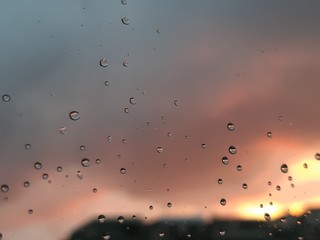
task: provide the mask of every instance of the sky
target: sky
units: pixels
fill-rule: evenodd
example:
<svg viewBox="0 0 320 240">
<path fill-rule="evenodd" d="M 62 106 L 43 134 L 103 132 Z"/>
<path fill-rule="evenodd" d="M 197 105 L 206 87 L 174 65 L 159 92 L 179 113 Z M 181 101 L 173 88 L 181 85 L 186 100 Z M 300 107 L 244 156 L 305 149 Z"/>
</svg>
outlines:
<svg viewBox="0 0 320 240">
<path fill-rule="evenodd" d="M 8 94 L 11 101 L 0 101 L 0 186 L 9 185 L 9 192 L 0 192 L 0 232 L 4 239 L 66 239 L 73 230 L 102 214 L 112 219 L 122 215 L 129 219 L 133 214 L 148 224 L 162 218 L 200 218 L 206 220 L 217 218 L 263 219 L 266 212 L 274 219 L 287 214 L 298 215 L 308 209 L 317 208 L 320 196 L 314 185 L 319 184 L 320 162 L 314 156 L 320 149 L 320 142 L 317 131 L 320 112 L 316 98 L 320 87 L 319 13 L 320 3 L 316 1 L 227 1 L 129 0 L 123 5 L 120 0 L 101 1 L 51 1 L 47 0 L 15 1 L 4 0 L 0 4 L 0 29 L 2 34 L 0 41 L 0 96 Z M 79 112 L 80 119 L 72 120 L 68 114 L 73 111 Z M 90 160 L 89 166 L 83 167 L 80 161 L 85 158 Z M 105 57 L 109 66 L 101 67 L 99 63 Z M 282 163 L 288 166 L 288 173 L 281 172 Z M 229 152 L 229 146 L 237 147 L 235 155 Z M 221 163 L 225 155 L 230 160 L 228 165 Z M 34 169 L 35 162 L 42 163 L 42 169 Z M 234 131 L 227 129 L 228 123 L 234 123 Z M 222 197 L 227 201 L 225 207 L 220 204 Z M 24 187 L 24 181 L 29 181 L 30 187 Z M 130 20 L 124 24 L 122 17 L 126 17 Z M 25 144 L 30 144 L 32 148 L 26 149 Z M 58 166 L 64 169 L 60 172 L 56 170 Z M 49 179 L 42 179 L 45 172 Z"/>
</svg>

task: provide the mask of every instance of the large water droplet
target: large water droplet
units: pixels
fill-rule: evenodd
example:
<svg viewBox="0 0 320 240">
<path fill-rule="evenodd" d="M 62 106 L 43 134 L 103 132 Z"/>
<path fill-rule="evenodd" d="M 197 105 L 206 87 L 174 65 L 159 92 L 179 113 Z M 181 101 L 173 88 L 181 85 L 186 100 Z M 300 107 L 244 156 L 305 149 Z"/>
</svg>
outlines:
<svg viewBox="0 0 320 240">
<path fill-rule="evenodd" d="M 121 20 L 124 25 L 129 25 L 130 21 L 129 18 L 125 17 L 122 17 Z"/>
<path fill-rule="evenodd" d="M 229 122 L 227 125 L 227 129 L 231 131 L 234 131 L 235 129 L 235 125 L 233 123 Z"/>
<path fill-rule="evenodd" d="M 70 119 L 74 121 L 79 120 L 80 119 L 80 115 L 78 111 L 71 111 L 69 114 Z"/>
<path fill-rule="evenodd" d="M 157 151 L 158 153 L 162 153 L 163 151 L 163 147 L 157 147 Z"/>
<path fill-rule="evenodd" d="M 224 165 L 228 165 L 229 164 L 229 160 L 228 157 L 224 156 L 223 158 L 222 156 L 222 162 Z"/>
<path fill-rule="evenodd" d="M 101 223 L 103 223 L 105 220 L 106 219 L 104 215 L 102 214 L 98 216 L 98 221 Z"/>
<path fill-rule="evenodd" d="M 223 198 L 220 200 L 220 204 L 223 206 L 227 205 L 226 204 L 226 200 L 227 199 Z"/>
<path fill-rule="evenodd" d="M 5 102 L 9 102 L 11 99 L 10 95 L 6 94 L 5 93 L 2 97 L 2 100 Z"/>
<path fill-rule="evenodd" d="M 36 162 L 34 165 L 35 169 L 37 169 L 38 170 L 42 168 L 42 164 L 40 162 Z"/>
<path fill-rule="evenodd" d="M 282 164 L 280 169 L 281 169 L 282 174 L 283 173 L 287 173 L 288 172 L 288 168 L 287 164 Z"/>
<path fill-rule="evenodd" d="M 65 127 L 60 127 L 60 129 L 59 130 L 61 134 L 66 135 L 67 133 L 67 128 Z"/>
<path fill-rule="evenodd" d="M 235 146 L 230 146 L 229 149 L 229 153 L 232 154 L 236 154 L 237 152 L 237 150 Z"/>
<path fill-rule="evenodd" d="M 270 213 L 265 213 L 264 216 L 264 218 L 268 221 L 272 220 L 271 219 L 270 215 L 268 214 Z"/>
<path fill-rule="evenodd" d="M 136 103 L 136 101 L 134 97 L 131 97 L 129 100 L 129 102 L 133 105 L 137 104 Z"/>
<path fill-rule="evenodd" d="M 91 163 L 91 161 L 87 158 L 83 158 L 81 161 L 82 166 L 85 167 L 89 167 Z"/>
<path fill-rule="evenodd" d="M 121 224 L 124 223 L 125 220 L 123 216 L 119 216 L 118 218 L 118 222 Z"/>
<path fill-rule="evenodd" d="M 316 153 L 315 155 L 315 159 L 318 160 L 320 160 L 320 153 Z"/>
<path fill-rule="evenodd" d="M 101 67 L 107 67 L 108 66 L 108 62 L 107 62 L 106 58 L 102 58 L 99 63 Z"/>
<path fill-rule="evenodd" d="M 6 193 L 9 191 L 9 186 L 7 184 L 3 184 L 2 186 L 1 184 L 1 192 Z"/>
</svg>

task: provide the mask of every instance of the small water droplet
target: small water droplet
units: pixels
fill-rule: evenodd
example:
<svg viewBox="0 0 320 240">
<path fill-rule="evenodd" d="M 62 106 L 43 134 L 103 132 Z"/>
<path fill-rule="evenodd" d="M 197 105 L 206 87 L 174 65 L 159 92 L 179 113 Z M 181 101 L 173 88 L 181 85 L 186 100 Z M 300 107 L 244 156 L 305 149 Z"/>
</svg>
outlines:
<svg viewBox="0 0 320 240">
<path fill-rule="evenodd" d="M 290 185 L 293 189 L 295 185 L 292 183 Z"/>
<path fill-rule="evenodd" d="M 29 209 L 28 212 L 30 215 L 33 214 L 33 209 Z"/>
<path fill-rule="evenodd" d="M 126 169 L 125 168 L 121 168 L 120 171 L 121 174 L 126 174 Z"/>
<path fill-rule="evenodd" d="M 263 204 L 258 205 L 261 207 L 259 208 L 263 208 Z"/>
<path fill-rule="evenodd" d="M 187 234 L 187 237 L 190 238 L 191 238 L 191 234 Z"/>
<path fill-rule="evenodd" d="M 245 183 L 242 184 L 243 189 L 247 189 L 248 187 L 249 186 Z"/>
<path fill-rule="evenodd" d="M 103 240 L 109 240 L 111 237 L 112 236 L 108 233 L 104 233 L 103 236 Z"/>
<path fill-rule="evenodd" d="M 85 151 L 86 147 L 83 145 L 81 145 L 80 148 L 81 151 Z"/>
<path fill-rule="evenodd" d="M 221 184 L 219 185 L 223 184 L 223 181 L 220 177 L 218 180 L 218 184 Z"/>
<path fill-rule="evenodd" d="M 59 166 L 57 168 L 57 172 L 62 172 L 63 171 L 63 167 Z"/>
<path fill-rule="evenodd" d="M 6 94 L 5 93 L 2 97 L 2 100 L 5 102 L 9 102 L 11 99 L 10 95 Z"/>
<path fill-rule="evenodd" d="M 272 138 L 272 132 L 268 131 L 270 132 L 267 132 L 267 136 L 268 138 Z"/>
<path fill-rule="evenodd" d="M 163 237 L 164 235 L 163 231 L 162 233 L 159 233 L 159 237 Z"/>
<path fill-rule="evenodd" d="M 226 200 L 227 199 L 223 198 L 220 200 L 220 204 L 223 206 L 227 205 L 226 204 Z"/>
<path fill-rule="evenodd" d="M 157 151 L 158 153 L 162 153 L 163 151 L 163 147 L 157 147 Z"/>
<path fill-rule="evenodd" d="M 129 100 L 129 102 L 133 105 L 137 104 L 136 103 L 136 101 L 134 97 L 131 97 Z"/>
<path fill-rule="evenodd" d="M 268 181 L 268 185 L 271 186 L 272 184 L 272 182 L 270 181 Z"/>
<path fill-rule="evenodd" d="M 149 207 L 149 210 L 153 210 L 153 206 L 151 204 Z"/>
<path fill-rule="evenodd" d="M 97 159 L 95 160 L 96 164 L 100 164 L 101 162 L 101 160 L 99 159 Z"/>
<path fill-rule="evenodd" d="M 30 186 L 30 182 L 28 181 L 26 181 L 23 183 L 24 187 L 28 188 Z"/>
<path fill-rule="evenodd" d="M 127 5 L 127 0 L 121 0 L 121 2 L 123 5 Z"/>
<path fill-rule="evenodd" d="M 167 135 L 169 137 L 173 136 L 172 135 L 172 132 L 168 132 Z"/>
<path fill-rule="evenodd" d="M 124 25 L 129 25 L 130 21 L 129 18 L 125 17 L 122 17 L 121 20 Z"/>
<path fill-rule="evenodd" d="M 129 62 L 126 60 L 124 60 L 122 64 L 123 64 L 124 67 L 128 67 L 129 66 Z"/>
<path fill-rule="evenodd" d="M 280 221 L 283 223 L 287 222 L 286 221 L 286 219 L 287 218 L 284 217 L 280 218 Z"/>
<path fill-rule="evenodd" d="M 167 205 L 168 208 L 171 208 L 172 207 L 172 203 L 170 202 L 168 202 Z"/>
<path fill-rule="evenodd" d="M 174 100 L 174 104 L 175 106 L 179 106 L 179 101 L 178 100 Z"/>
<path fill-rule="evenodd" d="M 132 215 L 132 219 L 135 220 L 136 219 L 136 215 Z"/>
<path fill-rule="evenodd" d="M 32 146 L 30 145 L 32 144 L 25 144 L 25 149 L 30 150 Z"/>
<path fill-rule="evenodd" d="M 40 162 L 36 162 L 34 165 L 35 169 L 37 169 L 38 170 L 42 168 L 42 164 Z"/>
<path fill-rule="evenodd" d="M 276 187 L 277 192 L 278 191 L 282 190 L 281 189 L 281 188 L 278 184 Z"/>
<path fill-rule="evenodd" d="M 108 66 L 108 62 L 107 62 L 106 58 L 102 58 L 99 62 L 100 66 L 103 67 L 107 67 Z"/>
<path fill-rule="evenodd" d="M 265 212 L 264 217 L 266 220 L 266 221 L 270 221 L 271 219 L 270 215 L 268 214 L 270 213 L 266 213 Z"/>
<path fill-rule="evenodd" d="M 292 181 L 292 176 L 288 176 L 288 180 L 291 181 Z"/>
<path fill-rule="evenodd" d="M 235 146 L 230 146 L 229 149 L 229 153 L 232 154 L 236 154 L 237 152 L 237 150 Z"/>
<path fill-rule="evenodd" d="M 242 166 L 241 165 L 237 165 L 237 167 L 236 167 L 238 171 L 242 171 Z"/>
<path fill-rule="evenodd" d="M 83 179 L 83 175 L 81 171 L 77 171 L 77 176 L 81 181 Z"/>
<path fill-rule="evenodd" d="M 2 186 L 1 184 L 1 190 L 3 193 L 7 193 L 9 190 L 9 186 L 7 184 L 3 184 Z"/>
<path fill-rule="evenodd" d="M 306 170 L 308 168 L 308 164 L 307 163 L 303 163 L 303 166 Z"/>
<path fill-rule="evenodd" d="M 234 131 L 235 129 L 235 125 L 233 123 L 229 122 L 227 125 L 227 129 L 231 131 Z"/>
<path fill-rule="evenodd" d="M 97 193 L 97 188 L 94 188 L 92 189 L 93 193 Z"/>
<path fill-rule="evenodd" d="M 125 220 L 123 216 L 119 216 L 118 218 L 118 222 L 121 224 L 125 222 Z"/>
<path fill-rule="evenodd" d="M 315 159 L 318 160 L 320 160 L 320 153 L 316 153 L 315 155 Z"/>
<path fill-rule="evenodd" d="M 283 120 L 283 117 L 282 116 L 278 116 L 278 120 L 281 121 Z"/>
<path fill-rule="evenodd" d="M 122 139 L 122 143 L 124 144 L 128 141 L 126 139 Z"/>
<path fill-rule="evenodd" d="M 201 143 L 201 148 L 204 149 L 208 146 L 204 143 L 202 145 Z"/>
<path fill-rule="evenodd" d="M 228 165 L 229 164 L 229 160 L 228 157 L 224 156 L 222 158 L 222 162 L 224 165 Z"/>
<path fill-rule="evenodd" d="M 100 214 L 98 217 L 98 221 L 101 223 L 105 222 L 105 218 L 106 220 L 105 215 L 101 214 Z"/>
<path fill-rule="evenodd" d="M 87 158 L 83 158 L 81 161 L 82 166 L 85 167 L 89 167 L 91 163 L 91 161 Z"/>
<path fill-rule="evenodd" d="M 220 229 L 219 232 L 220 235 L 223 236 L 224 236 L 226 232 L 225 231 L 225 230 Z"/>
<path fill-rule="evenodd" d="M 105 83 L 105 86 L 110 86 L 110 82 L 109 81 L 105 81 L 104 85 Z"/>
<path fill-rule="evenodd" d="M 125 113 L 129 113 L 130 112 L 129 108 L 125 108 L 124 111 Z"/>
<path fill-rule="evenodd" d="M 69 114 L 70 119 L 74 121 L 79 120 L 80 119 L 80 115 L 78 111 L 71 111 Z"/>
<path fill-rule="evenodd" d="M 61 134 L 66 135 L 67 133 L 67 128 L 65 127 L 60 127 L 60 129 L 59 130 Z"/>
<path fill-rule="evenodd" d="M 45 172 L 42 176 L 42 178 L 46 180 L 47 178 L 48 180 L 49 175 L 46 173 Z"/>
<path fill-rule="evenodd" d="M 282 174 L 283 173 L 287 173 L 288 172 L 288 168 L 287 164 L 282 164 L 280 169 L 281 169 Z"/>
</svg>

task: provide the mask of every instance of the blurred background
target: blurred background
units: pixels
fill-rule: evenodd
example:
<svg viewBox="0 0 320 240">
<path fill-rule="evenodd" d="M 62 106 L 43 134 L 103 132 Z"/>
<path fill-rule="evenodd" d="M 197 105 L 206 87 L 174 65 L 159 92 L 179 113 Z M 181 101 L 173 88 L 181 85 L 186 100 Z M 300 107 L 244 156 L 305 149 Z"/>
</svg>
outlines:
<svg viewBox="0 0 320 240">
<path fill-rule="evenodd" d="M 316 239 L 320 195 L 317 187 L 320 182 L 320 142 L 318 130 L 320 111 L 317 99 L 320 88 L 320 27 L 320 2 L 291 0 L 281 1 L 161 0 L 131 0 L 55 1 L 45 0 L 15 1 L 3 0 L 0 4 L 0 208 L 0 239 L 113 239 L 137 236 L 141 239 L 208 239 L 215 238 L 241 239 L 238 232 L 245 231 L 244 239 L 257 238 L 289 239 L 289 234 L 292 238 Z"/>
</svg>

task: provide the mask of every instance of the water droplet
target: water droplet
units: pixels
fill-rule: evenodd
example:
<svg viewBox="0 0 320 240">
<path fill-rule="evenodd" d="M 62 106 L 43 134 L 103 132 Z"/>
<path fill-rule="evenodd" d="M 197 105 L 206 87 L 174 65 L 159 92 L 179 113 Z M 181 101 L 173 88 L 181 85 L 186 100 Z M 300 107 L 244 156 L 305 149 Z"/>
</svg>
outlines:
<svg viewBox="0 0 320 240">
<path fill-rule="evenodd" d="M 66 135 L 67 133 L 67 128 L 65 127 L 60 127 L 60 129 L 59 130 L 61 134 Z"/>
<path fill-rule="evenodd" d="M 125 17 L 122 17 L 121 20 L 124 25 L 129 25 L 130 21 L 129 22 L 129 18 Z"/>
<path fill-rule="evenodd" d="M 33 210 L 31 209 L 29 209 L 28 212 L 30 215 L 33 214 Z"/>
<path fill-rule="evenodd" d="M 241 165 L 237 165 L 237 167 L 236 167 L 238 171 L 242 171 L 242 166 Z"/>
<path fill-rule="evenodd" d="M 127 0 L 121 0 L 121 2 L 123 5 L 127 5 Z"/>
<path fill-rule="evenodd" d="M 218 180 L 218 184 L 220 184 L 220 186 L 223 182 L 223 181 L 220 177 Z"/>
<path fill-rule="evenodd" d="M 31 148 L 31 144 L 25 144 L 25 149 L 30 150 Z"/>
<path fill-rule="evenodd" d="M 220 204 L 223 206 L 227 205 L 226 204 L 226 199 L 222 198 L 220 201 Z"/>
<path fill-rule="evenodd" d="M 57 168 L 57 172 L 62 172 L 63 171 L 63 167 L 59 166 Z"/>
<path fill-rule="evenodd" d="M 100 164 L 101 162 L 101 160 L 99 159 L 97 159 L 95 160 L 96 164 Z"/>
<path fill-rule="evenodd" d="M 42 178 L 46 180 L 47 178 L 48 180 L 49 175 L 46 173 L 45 172 L 42 176 Z"/>
<path fill-rule="evenodd" d="M 219 232 L 220 235 L 223 236 L 224 236 L 226 232 L 225 231 L 225 230 L 220 229 Z"/>
<path fill-rule="evenodd" d="M 298 236 L 298 240 L 303 240 L 304 238 L 302 236 Z"/>
<path fill-rule="evenodd" d="M 105 218 L 106 220 L 105 215 L 102 214 L 98 216 L 98 221 L 101 223 L 105 222 Z"/>
<path fill-rule="evenodd" d="M 247 189 L 248 187 L 249 186 L 245 183 L 242 184 L 243 189 Z"/>
<path fill-rule="evenodd" d="M 224 156 L 223 158 L 222 156 L 222 162 L 224 165 L 228 165 L 229 164 L 229 160 L 228 157 Z"/>
<path fill-rule="evenodd" d="M 108 62 L 107 62 L 106 58 L 102 58 L 99 62 L 100 66 L 103 67 L 107 67 L 108 66 Z"/>
<path fill-rule="evenodd" d="M 85 158 L 84 157 L 81 161 L 82 166 L 85 167 L 89 167 L 91 163 L 89 159 Z"/>
<path fill-rule="evenodd" d="M 122 64 L 123 64 L 124 67 L 128 67 L 129 66 L 129 62 L 126 60 L 124 60 Z"/>
<path fill-rule="evenodd" d="M 271 186 L 272 184 L 272 182 L 270 181 L 268 181 L 268 185 Z"/>
<path fill-rule="evenodd" d="M 304 163 L 303 166 L 306 170 L 308 168 L 308 164 L 306 163 Z"/>
<path fill-rule="evenodd" d="M 204 149 L 208 146 L 207 145 L 203 143 L 202 145 L 201 143 L 201 148 Z"/>
<path fill-rule="evenodd" d="M 263 204 L 258 205 L 261 207 L 259 208 L 263 208 Z"/>
<path fill-rule="evenodd" d="M 229 153 L 232 154 L 236 154 L 237 152 L 237 150 L 235 146 L 230 146 L 229 149 Z"/>
<path fill-rule="evenodd" d="M 291 181 L 292 181 L 292 176 L 288 176 L 288 180 Z"/>
<path fill-rule="evenodd" d="M 281 169 L 282 174 L 283 173 L 287 173 L 288 172 L 288 168 L 287 164 L 282 164 L 280 169 Z"/>
<path fill-rule="evenodd" d="M 97 193 L 97 188 L 94 188 L 92 189 L 93 193 Z"/>
<path fill-rule="evenodd" d="M 268 138 L 272 138 L 272 132 L 267 132 L 267 136 Z"/>
<path fill-rule="evenodd" d="M 278 116 L 278 120 L 281 121 L 283 120 L 283 117 L 282 116 Z"/>
<path fill-rule="evenodd" d="M 36 162 L 34 165 L 35 169 L 37 169 L 38 170 L 42 168 L 42 164 L 40 162 Z"/>
<path fill-rule="evenodd" d="M 315 155 L 315 159 L 318 160 L 320 160 L 320 153 L 316 153 Z"/>
<path fill-rule="evenodd" d="M 159 35 L 160 33 L 160 29 L 157 29 L 156 31 Z"/>
<path fill-rule="evenodd" d="M 124 144 L 128 141 L 126 139 L 122 139 L 122 143 Z"/>
<path fill-rule="evenodd" d="M 167 135 L 169 137 L 173 136 L 172 135 L 172 132 L 168 132 Z"/>
<path fill-rule="evenodd" d="M 131 97 L 129 100 L 129 102 L 133 105 L 137 104 L 136 103 L 136 102 L 135 98 Z"/>
<path fill-rule="evenodd" d="M 126 169 L 125 168 L 121 168 L 120 171 L 121 174 L 125 174 L 126 173 Z"/>
<path fill-rule="evenodd" d="M 179 106 L 179 101 L 178 100 L 174 100 L 174 104 L 175 106 Z"/>
<path fill-rule="evenodd" d="M 153 206 L 151 204 L 149 207 L 149 210 L 153 210 Z"/>
<path fill-rule="evenodd" d="M 235 129 L 235 125 L 233 123 L 229 122 L 227 125 L 227 129 L 231 131 L 234 131 Z"/>
<path fill-rule="evenodd" d="M 103 235 L 103 239 L 105 240 L 109 240 L 111 237 L 111 235 L 107 233 L 104 233 Z"/>
<path fill-rule="evenodd" d="M 267 213 L 266 214 L 265 212 L 264 217 L 266 220 L 266 221 L 270 221 L 271 219 L 270 215 Z"/>
<path fill-rule="evenodd" d="M 1 190 L 3 193 L 7 193 L 9 190 L 9 186 L 7 184 L 3 184 L 2 186 L 1 184 Z"/>
<path fill-rule="evenodd" d="M 163 237 L 164 235 L 163 231 L 162 233 L 159 233 L 159 237 Z"/>
<path fill-rule="evenodd" d="M 105 81 L 105 86 L 110 86 L 110 82 L 109 81 Z"/>
<path fill-rule="evenodd" d="M 11 99 L 10 95 L 6 94 L 5 93 L 2 97 L 2 100 L 5 102 L 9 102 Z"/>
<path fill-rule="evenodd" d="M 171 208 L 172 207 L 172 203 L 170 202 L 168 202 L 167 205 L 168 208 Z"/>
<path fill-rule="evenodd" d="M 280 218 L 280 221 L 283 223 L 287 222 L 286 221 L 286 219 L 287 218 L 284 217 Z"/>
<path fill-rule="evenodd" d="M 121 224 L 124 223 L 125 220 L 123 216 L 119 216 L 118 218 L 118 222 Z"/>
<path fill-rule="evenodd" d="M 276 187 L 277 192 L 278 191 L 282 190 L 281 189 L 281 188 L 278 184 Z"/>
<path fill-rule="evenodd" d="M 290 185 L 293 189 L 295 185 L 292 183 Z"/>
<path fill-rule="evenodd" d="M 71 111 L 69 114 L 70 119 L 74 121 L 79 120 L 80 119 L 80 115 L 78 111 Z"/>
<path fill-rule="evenodd" d="M 191 234 L 187 234 L 187 237 L 190 238 L 191 238 Z"/>
<path fill-rule="evenodd" d="M 130 112 L 129 108 L 125 108 L 124 111 L 125 113 L 129 113 Z"/>
<path fill-rule="evenodd" d="M 158 153 L 162 153 L 163 151 L 163 147 L 157 147 L 157 151 Z"/>
<path fill-rule="evenodd" d="M 23 183 L 24 187 L 28 188 L 30 186 L 30 182 L 28 181 L 26 181 Z"/>
<path fill-rule="evenodd" d="M 83 145 L 81 145 L 80 148 L 81 151 L 85 151 L 86 147 Z"/>
<path fill-rule="evenodd" d="M 134 221 L 136 219 L 136 215 L 133 215 L 132 218 Z"/>
<path fill-rule="evenodd" d="M 83 179 L 83 175 L 81 171 L 77 171 L 77 176 L 81 181 Z"/>
</svg>

